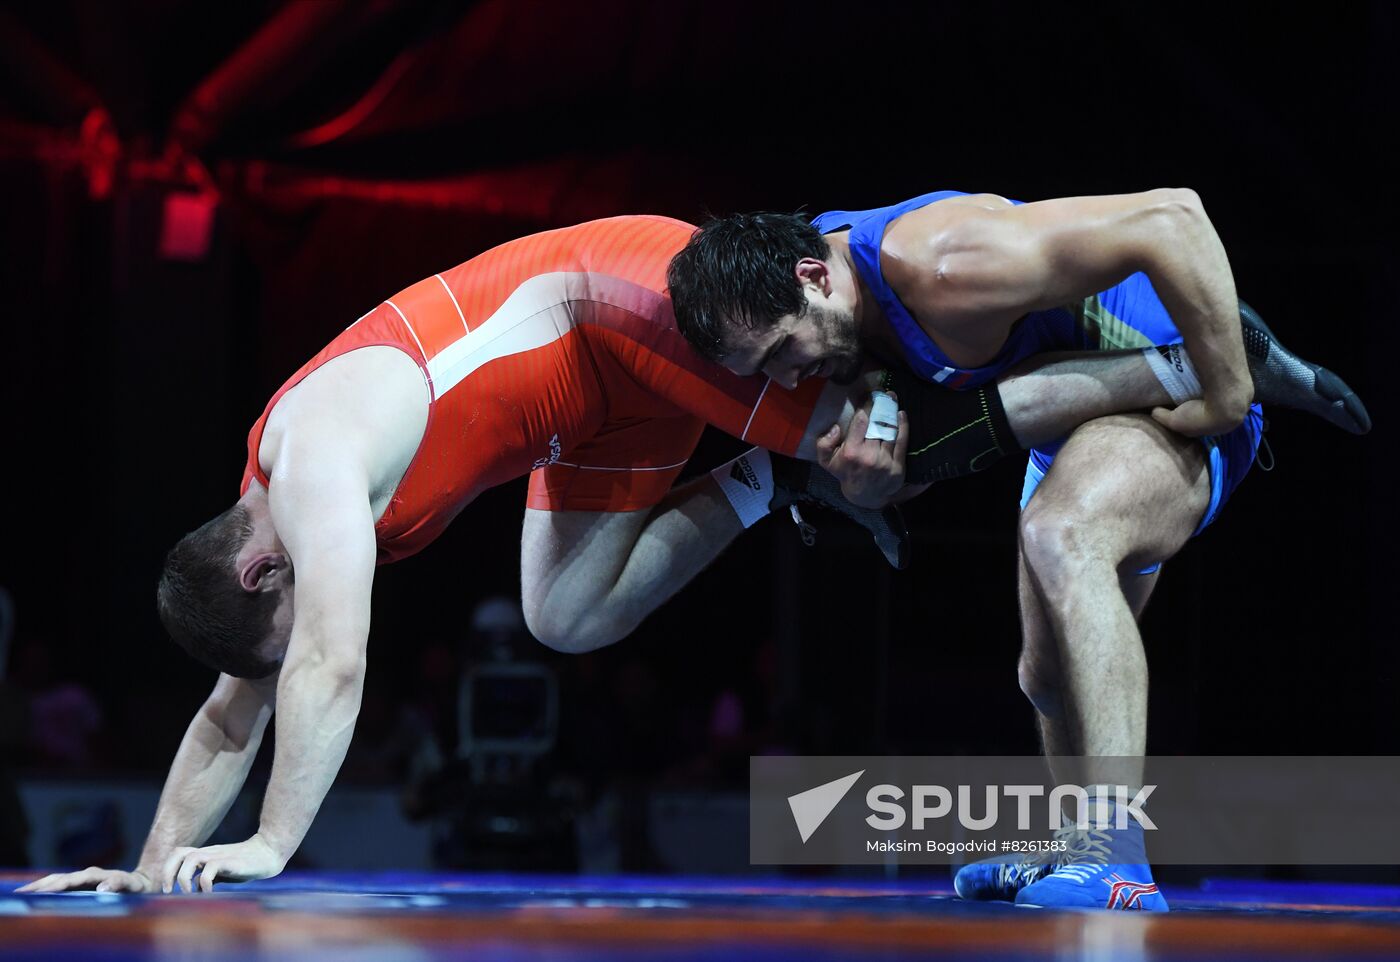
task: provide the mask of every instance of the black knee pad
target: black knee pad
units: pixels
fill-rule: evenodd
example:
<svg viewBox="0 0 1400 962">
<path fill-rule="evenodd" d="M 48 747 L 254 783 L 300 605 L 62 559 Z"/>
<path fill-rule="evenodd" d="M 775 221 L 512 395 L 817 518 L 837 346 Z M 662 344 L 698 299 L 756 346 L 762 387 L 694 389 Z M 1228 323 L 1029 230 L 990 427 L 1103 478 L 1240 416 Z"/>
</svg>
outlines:
<svg viewBox="0 0 1400 962">
<path fill-rule="evenodd" d="M 996 383 L 964 391 L 954 391 L 920 379 L 910 372 L 893 370 L 886 376 L 886 387 L 897 394 L 899 405 L 908 415 L 910 437 L 906 462 L 906 483 L 923 484 L 960 477 L 983 470 L 1003 457 L 1021 450 L 1009 425 Z"/>
</svg>

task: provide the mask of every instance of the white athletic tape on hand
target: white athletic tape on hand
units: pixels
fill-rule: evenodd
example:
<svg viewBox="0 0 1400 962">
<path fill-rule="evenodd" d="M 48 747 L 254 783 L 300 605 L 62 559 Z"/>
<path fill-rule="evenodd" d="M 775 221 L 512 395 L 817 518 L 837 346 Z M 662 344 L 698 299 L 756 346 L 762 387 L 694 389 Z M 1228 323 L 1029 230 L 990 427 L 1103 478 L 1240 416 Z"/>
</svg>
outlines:
<svg viewBox="0 0 1400 962">
<path fill-rule="evenodd" d="M 877 439 L 883 441 L 895 441 L 897 437 L 898 421 L 898 408 L 894 399 L 887 392 L 875 391 L 871 394 L 873 404 L 865 437 L 869 439 Z"/>
</svg>

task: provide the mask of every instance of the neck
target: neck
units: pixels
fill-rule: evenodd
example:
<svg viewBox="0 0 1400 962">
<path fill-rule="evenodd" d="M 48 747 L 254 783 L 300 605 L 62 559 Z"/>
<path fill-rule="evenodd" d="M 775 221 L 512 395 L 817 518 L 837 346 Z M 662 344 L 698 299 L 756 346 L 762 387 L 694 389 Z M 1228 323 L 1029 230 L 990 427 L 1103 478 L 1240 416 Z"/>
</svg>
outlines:
<svg viewBox="0 0 1400 962">
<path fill-rule="evenodd" d="M 830 262 L 838 267 L 843 285 L 850 290 L 854 314 L 857 320 L 862 343 L 874 347 L 878 355 L 886 354 L 891 343 L 891 333 L 889 324 L 875 297 L 865 282 L 854 261 L 848 241 L 848 231 L 826 236 L 832 250 Z"/>
<path fill-rule="evenodd" d="M 268 490 L 255 477 L 238 503 L 246 511 L 253 526 L 253 533 L 243 550 L 256 553 L 285 551 L 274 527 L 270 511 Z"/>
</svg>

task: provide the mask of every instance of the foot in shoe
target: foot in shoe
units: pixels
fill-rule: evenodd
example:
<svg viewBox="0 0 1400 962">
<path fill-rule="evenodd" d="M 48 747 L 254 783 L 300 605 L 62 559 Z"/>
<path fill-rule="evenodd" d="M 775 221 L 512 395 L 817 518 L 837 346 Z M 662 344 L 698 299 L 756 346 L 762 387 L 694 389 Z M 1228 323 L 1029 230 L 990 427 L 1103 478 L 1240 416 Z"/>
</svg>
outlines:
<svg viewBox="0 0 1400 962">
<path fill-rule="evenodd" d="M 1255 401 L 1299 410 L 1315 415 L 1348 432 L 1360 435 L 1370 431 L 1371 421 L 1363 403 L 1341 378 L 1325 368 L 1302 359 L 1282 346 L 1272 332 L 1253 309 L 1241 301 L 1240 310 L 1245 349 L 1255 388 Z"/>
<path fill-rule="evenodd" d="M 1093 828 L 1079 829 L 1068 833 L 1066 851 L 1052 871 L 1020 889 L 1014 898 L 1017 905 L 1038 907 L 1093 908 L 1116 910 L 1169 911 L 1168 904 L 1155 883 L 1146 856 L 1144 833 L 1140 824 L 1130 821 L 1125 828 Z"/>
<path fill-rule="evenodd" d="M 1168 903 L 1153 879 L 1149 864 L 1077 864 L 1063 865 L 1036 882 L 1021 889 L 1015 900 L 1017 905 L 1050 908 L 1093 908 L 1128 911 L 1169 911 Z"/>
<path fill-rule="evenodd" d="M 961 899 L 976 901 L 1014 901 L 1021 890 L 1051 873 L 1058 866 L 1054 862 L 1047 860 L 1031 862 L 1007 863 L 994 860 L 987 860 L 970 863 L 961 867 L 954 877 L 955 892 Z"/>
<path fill-rule="evenodd" d="M 801 503 L 809 503 L 838 512 L 866 528 L 889 563 L 898 570 L 907 567 L 910 555 L 910 542 L 906 526 L 898 507 L 890 506 L 880 509 L 867 509 L 851 504 L 841 493 L 840 483 L 831 474 L 815 464 L 786 457 L 773 453 L 771 457 L 774 483 L 774 492 L 769 509 L 774 511 Z M 804 529 L 804 541 L 809 537 L 810 526 L 799 520 Z"/>
</svg>

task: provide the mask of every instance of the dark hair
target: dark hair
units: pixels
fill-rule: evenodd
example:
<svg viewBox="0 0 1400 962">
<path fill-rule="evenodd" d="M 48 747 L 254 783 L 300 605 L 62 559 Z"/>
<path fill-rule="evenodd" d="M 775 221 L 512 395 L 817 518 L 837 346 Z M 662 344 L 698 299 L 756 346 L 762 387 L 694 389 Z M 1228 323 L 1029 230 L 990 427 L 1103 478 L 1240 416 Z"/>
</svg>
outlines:
<svg viewBox="0 0 1400 962">
<path fill-rule="evenodd" d="M 687 340 L 708 359 L 719 360 L 728 353 L 727 337 L 737 322 L 751 329 L 769 327 L 784 315 L 803 316 L 807 303 L 793 269 L 798 261 L 807 257 L 822 259 L 829 257 L 830 245 L 802 215 L 764 212 L 714 217 L 697 230 L 668 266 L 668 283 L 678 327 Z"/>
<path fill-rule="evenodd" d="M 208 666 L 235 677 L 253 679 L 266 677 L 279 668 L 279 663 L 257 655 L 257 648 L 268 636 L 279 600 L 278 592 L 247 592 L 241 585 L 233 563 L 254 529 L 245 508 L 237 505 L 182 538 L 168 553 L 157 590 L 157 604 L 161 620 L 170 635 L 187 653 Z"/>
</svg>

